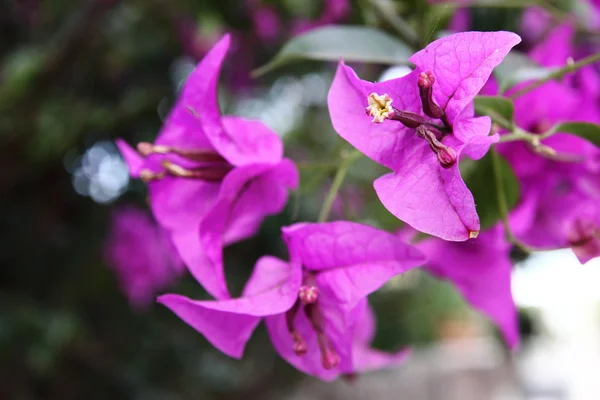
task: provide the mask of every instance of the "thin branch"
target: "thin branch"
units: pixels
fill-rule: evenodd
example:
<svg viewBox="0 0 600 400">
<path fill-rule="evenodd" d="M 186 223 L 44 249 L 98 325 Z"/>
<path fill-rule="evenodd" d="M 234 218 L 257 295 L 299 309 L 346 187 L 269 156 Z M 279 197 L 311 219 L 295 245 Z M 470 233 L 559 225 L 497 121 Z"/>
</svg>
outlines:
<svg viewBox="0 0 600 400">
<path fill-rule="evenodd" d="M 535 89 L 550 81 L 561 79 L 568 74 L 576 71 L 586 66 L 594 63 L 600 61 L 600 53 L 596 53 L 596 54 L 588 56 L 576 62 L 569 62 L 563 67 L 549 74 L 543 78 L 535 81 L 527 85 L 511 95 L 509 98 L 514 99 Z"/>
<path fill-rule="evenodd" d="M 361 155 L 363 154 L 355 150 L 352 152 L 342 152 L 342 160 L 337 171 L 331 186 L 327 194 L 318 218 L 318 222 L 325 222 L 328 218 L 333 204 L 342 185 L 348 170 L 354 161 L 363 156 Z"/>
</svg>

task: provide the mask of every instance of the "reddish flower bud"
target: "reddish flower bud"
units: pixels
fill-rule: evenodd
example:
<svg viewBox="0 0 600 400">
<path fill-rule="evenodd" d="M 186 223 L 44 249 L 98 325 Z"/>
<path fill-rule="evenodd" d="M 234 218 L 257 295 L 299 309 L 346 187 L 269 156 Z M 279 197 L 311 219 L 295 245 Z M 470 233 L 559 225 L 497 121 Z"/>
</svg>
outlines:
<svg viewBox="0 0 600 400">
<path fill-rule="evenodd" d="M 433 83 L 435 82 L 435 78 L 430 70 L 419 74 L 418 79 L 418 83 L 421 100 L 424 113 L 429 117 L 438 119 L 443 117 L 445 113 L 439 105 L 437 105 L 433 99 Z"/>
<path fill-rule="evenodd" d="M 445 146 L 437 150 L 437 156 L 440 163 L 444 168 L 448 168 L 455 164 L 457 160 L 457 155 L 455 151 L 449 147 Z"/>
</svg>

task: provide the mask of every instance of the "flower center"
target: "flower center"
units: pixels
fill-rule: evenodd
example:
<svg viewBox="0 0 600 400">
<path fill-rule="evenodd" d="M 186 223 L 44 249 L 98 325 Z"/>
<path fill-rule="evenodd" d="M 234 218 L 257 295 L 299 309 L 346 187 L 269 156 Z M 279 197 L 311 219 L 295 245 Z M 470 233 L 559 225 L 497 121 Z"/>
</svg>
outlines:
<svg viewBox="0 0 600 400">
<path fill-rule="evenodd" d="M 457 154 L 452 148 L 445 145 L 441 141 L 444 135 L 450 133 L 452 129 L 447 119 L 445 112 L 440 106 L 436 104 L 433 98 L 433 85 L 435 82 L 435 77 L 430 71 L 426 71 L 419 74 L 417 79 L 423 112 L 429 118 L 441 120 L 443 124 L 438 124 L 419 114 L 407 111 L 399 110 L 391 105 L 394 100 L 386 93 L 381 95 L 376 93 L 370 93 L 367 98 L 368 104 L 366 108 L 366 114 L 373 117 L 372 123 L 381 123 L 387 119 L 401 122 L 405 127 L 416 129 L 417 136 L 425 140 L 436 155 L 440 164 L 444 168 L 448 168 L 455 164 L 457 160 Z"/>
<path fill-rule="evenodd" d="M 147 169 L 140 171 L 140 178 L 146 182 L 162 179 L 167 176 L 173 176 L 182 178 L 197 179 L 212 182 L 220 182 L 233 167 L 219 154 L 213 150 L 205 149 L 187 149 L 163 145 L 156 145 L 146 142 L 140 142 L 137 147 L 140 154 L 146 157 L 155 154 L 175 154 L 185 159 L 196 162 L 207 164 L 200 167 L 194 168 L 186 168 L 170 160 L 164 159 L 160 163 L 164 171 L 154 172 Z"/>
<path fill-rule="evenodd" d="M 306 342 L 300 333 L 295 329 L 294 320 L 298 310 L 302 307 L 312 327 L 316 334 L 323 368 L 328 369 L 332 369 L 338 366 L 340 362 L 340 358 L 330 342 L 324 330 L 324 324 L 323 317 L 318 304 L 319 291 L 313 274 L 309 273 L 305 275 L 303 283 L 299 290 L 298 299 L 292 308 L 286 314 L 286 324 L 293 341 L 293 350 L 299 356 L 304 355 L 307 350 L 307 346 Z"/>
<path fill-rule="evenodd" d="M 390 114 L 394 112 L 391 105 L 392 101 L 391 97 L 387 94 L 379 95 L 376 93 L 370 93 L 368 96 L 368 105 L 366 108 L 367 115 L 372 116 L 373 118 L 372 122 L 377 123 L 381 123 L 388 118 Z"/>
</svg>

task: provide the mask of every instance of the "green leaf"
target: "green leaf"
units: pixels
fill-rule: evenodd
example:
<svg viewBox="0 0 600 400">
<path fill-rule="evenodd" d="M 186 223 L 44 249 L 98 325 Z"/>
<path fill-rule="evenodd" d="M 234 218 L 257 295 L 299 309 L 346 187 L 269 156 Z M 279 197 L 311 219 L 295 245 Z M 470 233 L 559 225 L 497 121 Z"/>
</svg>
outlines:
<svg viewBox="0 0 600 400">
<path fill-rule="evenodd" d="M 547 76 L 553 70 L 541 66 L 536 63 L 529 57 L 526 54 L 513 50 L 505 57 L 501 64 L 494 69 L 494 75 L 502 92 L 518 83 L 529 80 L 542 78 Z"/>
<path fill-rule="evenodd" d="M 498 123 L 503 127 L 511 130 L 514 124 L 513 120 L 514 116 L 514 105 L 511 99 L 498 96 L 476 96 L 474 100 L 475 109 L 478 114 L 490 116 L 494 121 Z"/>
<path fill-rule="evenodd" d="M 474 197 L 477 210 L 480 220 L 481 230 L 485 230 L 501 220 L 501 216 L 497 199 L 498 195 L 494 184 L 495 180 L 491 153 L 488 153 L 485 157 L 477 161 L 467 159 L 461 162 L 460 168 L 464 180 Z M 510 166 L 506 160 L 498 155 L 503 186 L 506 198 L 507 205 L 509 209 L 515 206 L 519 198 L 519 183 Z"/>
<path fill-rule="evenodd" d="M 599 147 L 600 147 L 600 125 L 584 122 L 566 122 L 564 123 L 560 123 L 554 126 L 551 130 L 551 132 L 560 132 L 573 134 L 587 140 L 592 143 Z"/>
<path fill-rule="evenodd" d="M 276 56 L 268 63 L 253 71 L 253 76 L 259 76 L 285 65 L 300 60 L 306 60 L 337 61 L 341 59 L 350 62 L 360 62 L 386 64 L 407 64 L 412 51 L 407 45 L 384 32 L 373 28 L 358 26 L 326 26 L 295 37 L 285 44 Z"/>
</svg>

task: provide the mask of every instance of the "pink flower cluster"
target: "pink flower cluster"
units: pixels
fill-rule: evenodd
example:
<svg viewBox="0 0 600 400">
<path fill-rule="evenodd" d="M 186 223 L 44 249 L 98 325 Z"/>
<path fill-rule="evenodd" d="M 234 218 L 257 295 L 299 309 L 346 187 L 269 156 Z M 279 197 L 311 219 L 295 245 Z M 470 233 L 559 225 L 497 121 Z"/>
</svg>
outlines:
<svg viewBox="0 0 600 400">
<path fill-rule="evenodd" d="M 482 232 L 473 196 L 461 177 L 459 162 L 462 158 L 481 159 L 506 132 L 493 132 L 490 116 L 475 116 L 473 99 L 485 86 L 493 70 L 521 39 L 511 32 L 462 32 L 439 39 L 409 58 L 416 68 L 404 77 L 377 83 L 362 81 L 351 68 L 340 62 L 327 101 L 333 126 L 339 135 L 361 152 L 392 171 L 373 182 L 380 201 L 394 215 L 408 226 L 399 232 L 392 233 L 349 221 L 298 223 L 281 229 L 290 256 L 287 261 L 266 255 L 258 260 L 240 298 L 231 298 L 223 272 L 223 248 L 255 234 L 266 217 L 281 212 L 288 199 L 288 192 L 299 185 L 296 164 L 284 157 L 282 140 L 261 122 L 220 114 L 217 92 L 218 77 L 231 41 L 226 34 L 206 55 L 189 78 L 155 143 L 138 143 L 136 150 L 123 141 L 117 142 L 133 176 L 147 182 L 150 205 L 158 226 L 139 221 L 118 222 L 114 254 L 120 254 L 120 245 L 138 246 L 140 271 L 152 277 L 157 270 L 178 272 L 179 259 L 215 300 L 196 301 L 177 294 L 163 294 L 157 299 L 225 354 L 239 359 L 257 324 L 264 322 L 276 352 L 299 370 L 325 380 L 397 364 L 407 357 L 407 349 L 391 354 L 371 348 L 375 322 L 366 297 L 381 287 L 392 277 L 418 267 L 454 284 L 464 298 L 497 325 L 509 347 L 519 344 L 516 308 L 510 291 L 511 247 L 501 223 Z M 599 217 L 597 208 L 599 160 L 597 148 L 573 135 L 557 134 L 542 142 L 546 153 L 521 142 L 495 144 L 514 169 L 523 191 L 520 203 L 510 215 L 510 225 L 520 239 L 532 245 L 555 248 L 571 246 L 583 262 L 600 254 Z M 595 122 L 597 107 L 587 108 L 591 99 L 580 94 L 592 77 L 576 76 L 563 83 L 549 83 L 517 100 L 516 122 L 530 132 L 544 132 L 549 123 L 583 116 Z M 556 54 L 558 46 L 570 46 L 570 36 L 562 32 L 539 46 L 553 46 L 553 53 L 537 48 L 530 54 L 542 64 L 554 64 L 542 56 Z M 124 272 L 122 282 L 133 302 L 139 297 L 130 278 Z M 146 288 L 151 296 L 164 287 L 165 278 L 158 276 Z M 166 234 L 173 247 L 170 257 L 156 249 Z M 419 242 L 417 231 L 431 236 Z M 494 91 L 492 80 L 484 90 Z"/>
</svg>

